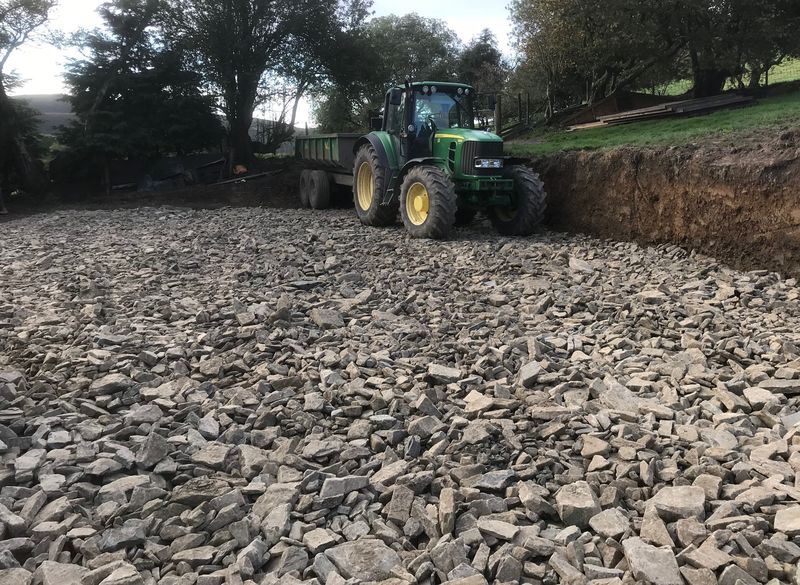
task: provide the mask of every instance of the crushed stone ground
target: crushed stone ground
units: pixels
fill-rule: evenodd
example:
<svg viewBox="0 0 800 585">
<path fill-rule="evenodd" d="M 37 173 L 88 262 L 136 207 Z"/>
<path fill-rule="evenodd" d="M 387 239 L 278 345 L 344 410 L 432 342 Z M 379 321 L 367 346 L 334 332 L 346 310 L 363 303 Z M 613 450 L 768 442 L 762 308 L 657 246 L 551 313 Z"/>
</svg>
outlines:
<svg viewBox="0 0 800 585">
<path fill-rule="evenodd" d="M 551 232 L 524 239 L 499 238 L 485 223 L 457 230 L 450 242 L 412 241 L 400 227 L 379 230 L 360 226 L 352 211 L 143 209 L 53 212 L 5 222 L 0 233 L 0 585 L 86 585 L 359 584 L 482 585 L 488 583 L 791 583 L 800 559 L 800 413 L 800 287 L 770 272 L 738 272 L 674 246 L 650 247 Z"/>
</svg>

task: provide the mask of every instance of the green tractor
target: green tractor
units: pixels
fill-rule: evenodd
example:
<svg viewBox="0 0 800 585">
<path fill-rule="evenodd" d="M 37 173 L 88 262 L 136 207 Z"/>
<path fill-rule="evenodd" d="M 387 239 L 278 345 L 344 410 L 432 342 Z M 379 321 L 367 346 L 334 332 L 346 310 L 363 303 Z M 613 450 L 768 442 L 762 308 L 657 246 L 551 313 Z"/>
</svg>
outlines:
<svg viewBox="0 0 800 585">
<path fill-rule="evenodd" d="M 442 239 L 447 237 L 453 225 L 467 223 L 480 211 L 486 211 L 497 231 L 504 235 L 529 236 L 543 220 L 546 206 L 546 195 L 542 181 L 520 161 L 503 155 L 503 139 L 495 134 L 474 128 L 473 88 L 464 84 L 440 82 L 418 82 L 390 89 L 386 94 L 383 117 L 373 120 L 373 131 L 356 142 L 353 182 L 355 207 L 359 218 L 364 225 L 385 226 L 395 222 L 398 209 L 404 225 L 412 237 Z"/>
<path fill-rule="evenodd" d="M 504 155 L 502 137 L 474 127 L 474 88 L 465 84 L 445 82 L 407 82 L 405 88 L 395 87 L 386 93 L 383 116 L 372 120 L 373 131 L 366 135 L 336 134 L 300 137 L 296 139 L 297 156 L 308 168 L 300 176 L 300 198 L 302 206 L 323 209 L 330 204 L 330 183 L 352 186 L 355 208 L 361 223 L 371 226 L 387 226 L 395 223 L 398 211 L 407 230 L 413 237 L 445 239 L 455 224 L 467 224 L 479 212 L 485 212 L 501 235 L 529 236 L 544 219 L 546 196 L 542 180 L 519 160 Z"/>
</svg>

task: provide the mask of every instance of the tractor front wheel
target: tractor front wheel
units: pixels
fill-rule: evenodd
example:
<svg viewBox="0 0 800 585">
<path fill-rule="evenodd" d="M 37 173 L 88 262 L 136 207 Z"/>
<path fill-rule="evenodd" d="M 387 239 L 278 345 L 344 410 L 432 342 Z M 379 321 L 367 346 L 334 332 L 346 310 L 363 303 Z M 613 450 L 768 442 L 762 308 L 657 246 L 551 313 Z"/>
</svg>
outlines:
<svg viewBox="0 0 800 585">
<path fill-rule="evenodd" d="M 394 224 L 397 216 L 398 204 L 396 199 L 388 205 L 382 205 L 382 199 L 386 189 L 388 177 L 388 170 L 381 164 L 375 149 L 370 143 L 362 147 L 357 153 L 354 164 L 354 176 L 353 187 L 354 203 L 357 215 L 362 224 L 369 226 L 384 227 Z"/>
<path fill-rule="evenodd" d="M 445 239 L 449 234 L 456 220 L 457 200 L 454 184 L 446 173 L 437 167 L 429 166 L 419 166 L 411 169 L 406 175 L 402 185 L 400 201 L 401 216 L 406 229 L 411 236 L 416 238 Z"/>
<path fill-rule="evenodd" d="M 489 217 L 496 230 L 502 235 L 511 236 L 527 236 L 532 234 L 543 221 L 546 208 L 546 194 L 543 183 L 537 174 L 524 166 L 514 166 L 509 168 L 509 176 L 514 182 L 514 205 L 510 207 L 502 207 L 496 206 L 489 209 Z"/>
</svg>

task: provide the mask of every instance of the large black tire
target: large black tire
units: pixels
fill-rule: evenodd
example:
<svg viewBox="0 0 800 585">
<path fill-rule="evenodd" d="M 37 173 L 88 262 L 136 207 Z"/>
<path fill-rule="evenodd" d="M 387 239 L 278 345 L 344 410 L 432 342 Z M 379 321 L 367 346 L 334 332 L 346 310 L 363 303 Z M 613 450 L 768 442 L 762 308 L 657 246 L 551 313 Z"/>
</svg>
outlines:
<svg viewBox="0 0 800 585">
<path fill-rule="evenodd" d="M 367 144 L 360 149 L 355 158 L 353 174 L 353 190 L 354 206 L 358 217 L 363 225 L 378 227 L 392 226 L 396 221 L 399 203 L 396 198 L 388 205 L 381 205 L 382 197 L 386 190 L 389 172 L 382 164 L 372 144 Z"/>
<path fill-rule="evenodd" d="M 317 170 L 311 171 L 309 183 L 309 198 L 310 206 L 314 209 L 320 210 L 327 209 L 330 205 L 330 180 L 326 171 Z"/>
<path fill-rule="evenodd" d="M 512 208 L 495 207 L 489 208 L 489 217 L 494 227 L 500 234 L 510 236 L 530 236 L 544 220 L 547 195 L 543 183 L 537 174 L 526 167 L 520 166 L 513 166 L 508 169 L 508 177 L 513 179 L 514 183 L 515 199 L 516 206 Z"/>
<path fill-rule="evenodd" d="M 472 209 L 468 208 L 459 208 L 456 213 L 455 226 L 467 226 L 473 222 L 477 214 L 477 210 Z"/>
<path fill-rule="evenodd" d="M 309 196 L 309 187 L 311 170 L 305 169 L 301 171 L 299 187 L 299 192 L 300 204 L 302 208 L 306 208 L 310 207 Z"/>
<path fill-rule="evenodd" d="M 447 238 L 456 221 L 457 197 L 454 184 L 444 171 L 434 166 L 421 165 L 413 168 L 407 173 L 403 181 L 400 200 L 400 210 L 402 219 L 406 229 L 411 236 L 416 238 L 443 239 Z"/>
</svg>

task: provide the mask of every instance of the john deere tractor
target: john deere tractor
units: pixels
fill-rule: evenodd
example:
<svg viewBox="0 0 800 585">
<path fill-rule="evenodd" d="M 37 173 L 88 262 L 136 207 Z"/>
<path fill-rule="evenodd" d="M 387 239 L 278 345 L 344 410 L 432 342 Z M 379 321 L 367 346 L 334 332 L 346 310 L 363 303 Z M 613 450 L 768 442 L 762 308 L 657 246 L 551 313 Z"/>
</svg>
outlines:
<svg viewBox="0 0 800 585">
<path fill-rule="evenodd" d="M 337 183 L 350 183 L 334 167 L 343 168 L 349 162 L 348 149 L 353 153 L 352 180 L 355 209 L 362 223 L 371 226 L 387 226 L 395 223 L 398 212 L 406 229 L 413 237 L 441 239 L 446 238 L 455 224 L 469 223 L 478 212 L 486 212 L 494 226 L 501 234 L 522 236 L 531 234 L 542 221 L 546 205 L 546 194 L 540 178 L 519 160 L 504 155 L 502 139 L 497 135 L 474 127 L 473 88 L 465 84 L 442 82 L 416 82 L 392 88 L 386 93 L 383 116 L 372 121 L 373 131 L 366 135 L 332 135 L 305 138 L 298 141 L 298 155 L 306 161 L 328 163 L 325 170 L 306 170 L 301 178 L 301 198 L 315 208 L 327 206 L 328 187 L 325 175 Z"/>
</svg>

